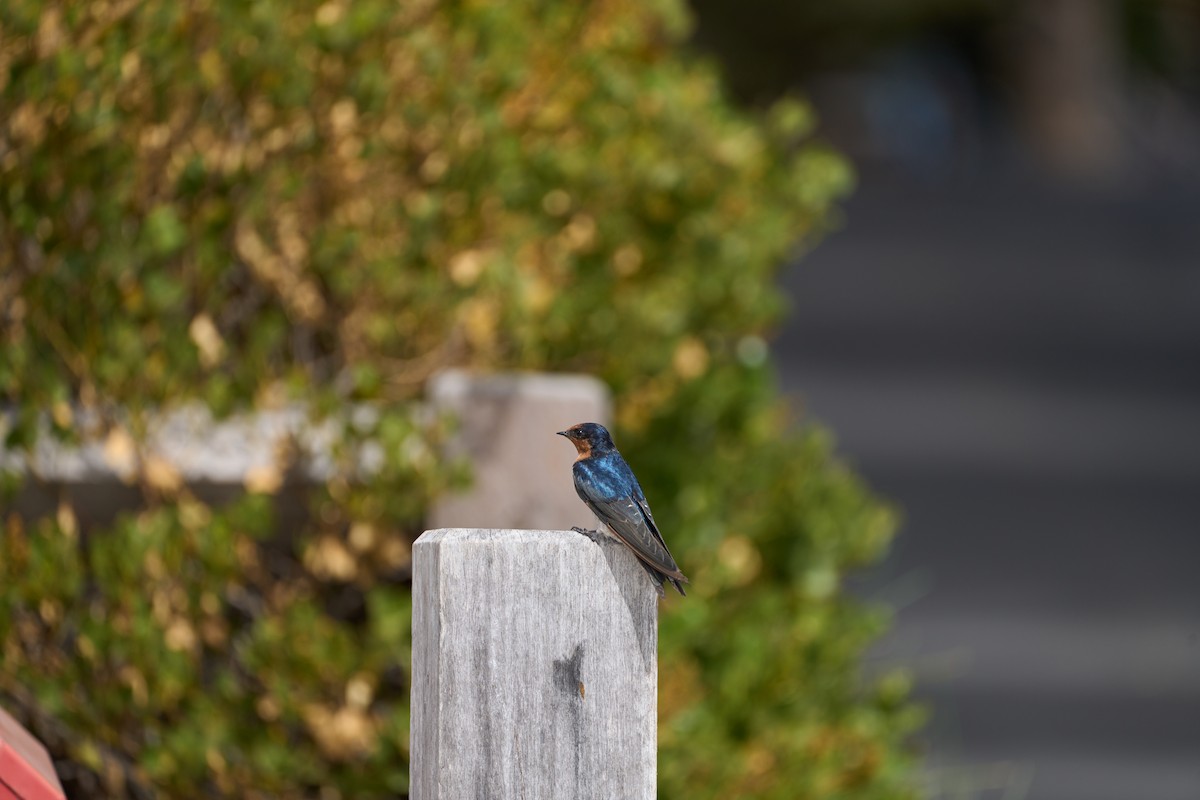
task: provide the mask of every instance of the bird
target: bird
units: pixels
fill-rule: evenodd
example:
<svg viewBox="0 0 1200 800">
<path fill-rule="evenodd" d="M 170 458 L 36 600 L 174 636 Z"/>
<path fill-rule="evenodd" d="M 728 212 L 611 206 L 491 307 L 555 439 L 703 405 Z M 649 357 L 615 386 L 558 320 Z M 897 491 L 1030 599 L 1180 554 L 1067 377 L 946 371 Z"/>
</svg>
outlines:
<svg viewBox="0 0 1200 800">
<path fill-rule="evenodd" d="M 689 582 L 670 553 L 655 522 L 644 493 L 633 471 L 617 449 L 607 429 L 596 422 L 583 422 L 556 433 L 573 442 L 578 454 L 572 468 L 575 488 L 579 496 L 611 534 L 630 549 L 650 576 L 660 597 L 666 597 L 662 585 L 668 580 L 681 595 L 686 595 L 682 584 Z M 601 532 L 576 527 L 572 529 L 596 541 L 593 535 Z"/>
</svg>

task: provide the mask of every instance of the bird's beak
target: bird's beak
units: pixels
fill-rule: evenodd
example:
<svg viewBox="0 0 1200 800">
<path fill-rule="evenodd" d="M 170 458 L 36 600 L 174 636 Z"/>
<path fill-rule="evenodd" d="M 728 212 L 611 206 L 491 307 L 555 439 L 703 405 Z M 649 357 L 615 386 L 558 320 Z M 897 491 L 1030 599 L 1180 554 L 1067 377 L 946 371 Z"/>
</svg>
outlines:
<svg viewBox="0 0 1200 800">
<path fill-rule="evenodd" d="M 567 438 L 571 438 L 569 432 L 567 431 L 561 431 L 556 433 L 556 435 L 560 435 L 565 437 Z"/>
</svg>

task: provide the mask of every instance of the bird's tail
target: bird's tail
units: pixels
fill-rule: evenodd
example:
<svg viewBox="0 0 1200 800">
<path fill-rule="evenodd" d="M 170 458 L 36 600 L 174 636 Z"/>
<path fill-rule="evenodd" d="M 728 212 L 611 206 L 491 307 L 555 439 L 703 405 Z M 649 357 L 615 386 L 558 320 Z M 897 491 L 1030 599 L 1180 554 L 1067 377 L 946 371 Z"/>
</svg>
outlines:
<svg viewBox="0 0 1200 800">
<path fill-rule="evenodd" d="M 651 578 L 654 586 L 661 599 L 665 597 L 664 584 L 670 582 L 682 596 L 687 596 L 682 584 L 686 579 L 681 580 L 667 575 L 654 568 L 654 567 L 639 559 L 639 561 Z"/>
</svg>

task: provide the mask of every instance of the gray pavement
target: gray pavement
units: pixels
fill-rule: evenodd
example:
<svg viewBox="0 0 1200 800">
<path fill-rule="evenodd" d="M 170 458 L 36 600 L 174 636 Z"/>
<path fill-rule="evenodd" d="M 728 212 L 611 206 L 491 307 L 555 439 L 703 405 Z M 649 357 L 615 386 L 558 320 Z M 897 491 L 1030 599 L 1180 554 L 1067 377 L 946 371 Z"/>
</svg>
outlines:
<svg viewBox="0 0 1200 800">
<path fill-rule="evenodd" d="M 1200 798 L 1200 187 L 1143 188 L 1121 194 L 1067 192 L 1000 176 L 934 185 L 867 174 L 845 212 L 846 225 L 783 276 L 794 309 L 774 346 L 783 384 L 796 403 L 835 429 L 842 454 L 905 513 L 902 532 L 886 562 L 853 581 L 856 592 L 897 609 L 895 629 L 872 651 L 870 670 L 906 664 L 933 716 L 922 738 L 932 797 L 1050 800 L 1183 800 Z"/>
</svg>

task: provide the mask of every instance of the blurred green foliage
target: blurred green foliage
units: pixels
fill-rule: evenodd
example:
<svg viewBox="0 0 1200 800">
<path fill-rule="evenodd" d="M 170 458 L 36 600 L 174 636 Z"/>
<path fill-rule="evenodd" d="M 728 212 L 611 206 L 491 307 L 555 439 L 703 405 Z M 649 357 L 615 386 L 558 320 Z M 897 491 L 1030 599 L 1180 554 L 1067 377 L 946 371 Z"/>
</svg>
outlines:
<svg viewBox="0 0 1200 800">
<path fill-rule="evenodd" d="M 693 585 L 688 599 L 663 605 L 660 787 L 663 798 L 892 798 L 912 796 L 903 739 L 916 723 L 901 676 L 863 688 L 856 663 L 883 621 L 841 595 L 842 574 L 880 555 L 894 520 L 834 459 L 820 430 L 796 431 L 772 384 L 763 337 L 782 310 L 772 274 L 796 243 L 809 241 L 852 180 L 844 161 L 809 140 L 813 122 L 805 105 L 787 100 L 751 120 L 724 101 L 714 71 L 677 53 L 689 19 L 675 0 L 558 3 L 237 2 L 225 0 L 72 3 L 10 0 L 0 12 L 0 398 L 10 410 L 2 431 L 11 450 L 47 437 L 100 441 L 143 501 L 109 530 L 82 532 L 69 497 L 46 519 L 4 515 L 0 554 L 0 693 L 21 685 L 75 734 L 66 756 L 107 776 L 102 795 L 366 798 L 402 795 L 407 789 L 409 549 L 430 500 L 462 477 L 437 455 L 448 426 L 421 413 L 420 390 L 443 366 L 580 371 L 600 376 L 615 390 L 618 434 Z M 308 528 L 280 535 L 271 496 L 302 452 L 282 453 L 275 468 L 248 475 L 242 499 L 213 507 L 197 498 L 174 465 L 144 445 L 154 414 L 197 401 L 218 415 L 300 403 L 336 426 L 333 474 L 312 492 Z M 363 442 L 382 444 L 382 464 L 367 477 L 356 469 Z M 125 776 L 106 768 L 105 753 L 135 765 Z M 373 406 L 375 416 L 338 414 L 352 403 Z"/>
</svg>

